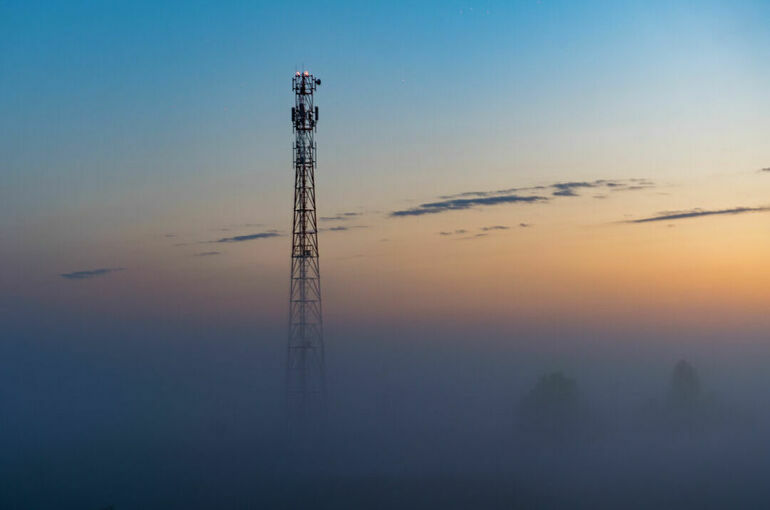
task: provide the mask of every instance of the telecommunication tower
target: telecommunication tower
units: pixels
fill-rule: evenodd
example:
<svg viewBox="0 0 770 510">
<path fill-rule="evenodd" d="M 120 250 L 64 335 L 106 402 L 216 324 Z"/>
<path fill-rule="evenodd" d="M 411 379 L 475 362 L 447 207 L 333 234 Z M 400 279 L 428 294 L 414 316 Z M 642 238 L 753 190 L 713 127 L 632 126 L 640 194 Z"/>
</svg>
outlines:
<svg viewBox="0 0 770 510">
<path fill-rule="evenodd" d="M 306 428 L 310 423 L 317 423 L 325 411 L 325 378 L 323 333 L 315 186 L 316 148 L 314 136 L 318 119 L 318 107 L 314 106 L 314 93 L 321 81 L 308 72 L 295 72 L 292 82 L 292 87 L 295 94 L 295 104 L 291 111 L 291 116 L 295 138 L 293 149 L 293 157 L 295 173 L 290 286 L 288 348 L 287 357 L 287 399 L 289 431 Z"/>
</svg>

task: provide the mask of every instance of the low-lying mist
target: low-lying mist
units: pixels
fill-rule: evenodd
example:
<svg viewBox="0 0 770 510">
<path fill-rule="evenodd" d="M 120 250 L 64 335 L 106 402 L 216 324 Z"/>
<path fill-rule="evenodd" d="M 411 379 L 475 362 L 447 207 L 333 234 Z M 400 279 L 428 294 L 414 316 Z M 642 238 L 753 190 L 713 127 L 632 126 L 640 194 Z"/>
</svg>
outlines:
<svg viewBox="0 0 770 510">
<path fill-rule="evenodd" d="M 328 410 L 324 430 L 302 447 L 286 435 L 283 388 L 284 335 L 281 328 L 247 324 L 212 324 L 207 327 L 104 319 L 12 322 L 0 347 L 0 395 L 2 402 L 0 441 L 0 507 L 5 508 L 304 508 L 525 508 L 614 506 L 648 508 L 762 506 L 770 497 L 764 474 L 770 469 L 770 443 L 766 363 L 770 352 L 757 338 L 726 331 L 724 343 L 677 340 L 677 336 L 649 338 L 639 332 L 604 337 L 588 331 L 529 330 L 503 334 L 493 328 L 444 331 L 433 327 L 343 328 L 330 325 L 327 331 Z"/>
</svg>

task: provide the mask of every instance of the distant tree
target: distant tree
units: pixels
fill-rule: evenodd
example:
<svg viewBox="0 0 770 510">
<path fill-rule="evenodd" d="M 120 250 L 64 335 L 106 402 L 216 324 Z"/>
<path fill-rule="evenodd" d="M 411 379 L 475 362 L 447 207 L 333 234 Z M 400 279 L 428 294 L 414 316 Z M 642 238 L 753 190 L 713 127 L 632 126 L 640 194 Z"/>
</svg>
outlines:
<svg viewBox="0 0 770 510">
<path fill-rule="evenodd" d="M 537 439 L 543 442 L 554 445 L 563 445 L 573 442 L 582 435 L 585 415 L 581 397 L 576 381 L 560 372 L 555 372 L 541 376 L 537 383 L 521 401 L 519 416 L 520 431 L 528 437 Z"/>
<path fill-rule="evenodd" d="M 668 417 L 670 424 L 675 432 L 691 435 L 704 429 L 708 423 L 711 416 L 712 400 L 704 396 L 699 377 L 695 368 L 685 360 L 680 360 L 674 367 L 671 377 L 667 401 L 668 406 Z"/>
<path fill-rule="evenodd" d="M 672 373 L 668 398 L 669 403 L 672 407 L 682 409 L 692 409 L 698 406 L 702 401 L 702 392 L 699 377 L 694 367 L 684 360 L 680 360 L 675 366 Z"/>
</svg>

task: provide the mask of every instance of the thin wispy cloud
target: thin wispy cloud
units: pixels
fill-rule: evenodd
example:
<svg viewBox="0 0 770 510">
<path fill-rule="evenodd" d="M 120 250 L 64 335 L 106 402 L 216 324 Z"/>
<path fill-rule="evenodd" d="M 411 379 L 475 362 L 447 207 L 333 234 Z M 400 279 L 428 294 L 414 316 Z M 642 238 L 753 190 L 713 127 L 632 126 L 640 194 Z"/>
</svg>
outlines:
<svg viewBox="0 0 770 510">
<path fill-rule="evenodd" d="M 603 188 L 611 192 L 633 191 L 637 191 L 654 188 L 655 183 L 647 179 L 632 178 L 627 180 L 609 180 L 603 179 L 592 181 L 568 182 L 555 183 L 550 186 L 554 189 L 552 196 L 572 197 L 579 196 L 579 189 L 592 189 Z"/>
<path fill-rule="evenodd" d="M 615 192 L 630 191 L 637 191 L 649 189 L 655 186 L 653 185 L 638 184 L 624 187 L 617 188 L 613 188 L 609 191 Z M 668 193 L 658 193 L 661 195 L 668 195 Z"/>
<path fill-rule="evenodd" d="M 99 269 L 76 271 L 68 273 L 60 274 L 60 276 L 66 279 L 75 280 L 80 280 L 92 278 L 105 275 L 116 272 L 124 270 L 124 268 L 99 268 Z"/>
<path fill-rule="evenodd" d="M 563 183 L 557 183 L 553 185 L 554 190 L 552 193 L 553 196 L 566 197 L 572 197 L 579 196 L 577 191 L 581 188 L 592 188 L 596 187 L 596 183 L 582 182 L 565 182 Z"/>
<path fill-rule="evenodd" d="M 759 170 L 760 173 L 770 173 L 770 167 L 766 167 Z"/>
<path fill-rule="evenodd" d="M 456 240 L 464 240 L 487 236 L 490 233 L 494 231 L 503 231 L 510 230 L 511 226 L 501 225 L 488 226 L 480 227 L 475 234 L 466 229 L 457 229 L 453 231 L 439 231 L 437 235 L 446 237 L 451 236 L 469 234 L 473 234 L 464 237 L 456 238 Z M 520 226 L 527 225 L 522 223 Z"/>
<path fill-rule="evenodd" d="M 339 226 L 324 228 L 319 229 L 319 231 L 330 231 L 337 232 L 348 231 L 356 229 L 365 229 L 369 227 L 366 225 L 353 225 L 347 226 Z"/>
<path fill-rule="evenodd" d="M 459 198 L 476 197 L 482 197 L 501 196 L 515 194 L 525 192 L 534 192 L 542 190 L 547 190 L 548 186 L 534 186 L 530 187 L 518 187 L 487 191 L 470 191 L 447 195 L 437 197 L 444 200 Z"/>
<path fill-rule="evenodd" d="M 262 223 L 243 223 L 239 224 L 232 224 L 227 227 L 236 228 L 247 228 L 262 227 L 266 226 Z"/>
<path fill-rule="evenodd" d="M 635 191 L 653 188 L 657 185 L 649 179 L 638 179 L 615 180 L 602 179 L 593 181 L 574 181 L 560 182 L 539 186 L 513 188 L 485 191 L 469 191 L 451 195 L 440 196 L 438 201 L 424 203 L 412 208 L 394 211 L 390 213 L 390 217 L 419 216 L 429 214 L 436 214 L 449 211 L 464 210 L 480 207 L 516 203 L 529 203 L 548 202 L 553 199 L 564 197 L 579 197 L 582 189 L 590 189 L 598 191 Z"/>
<path fill-rule="evenodd" d="M 268 231 L 259 233 L 222 238 L 218 240 L 211 242 L 222 243 L 229 243 L 244 242 L 254 240 L 276 237 L 278 237 L 280 234 L 274 231 Z"/>
<path fill-rule="evenodd" d="M 342 212 L 344 213 L 339 213 L 333 216 L 323 216 L 319 218 L 322 221 L 346 221 L 351 219 L 363 215 L 359 212 Z"/>
<path fill-rule="evenodd" d="M 736 215 L 750 213 L 770 212 L 770 207 L 736 207 L 736 208 L 713 210 L 695 209 L 683 211 L 662 212 L 655 216 L 631 220 L 627 220 L 623 223 L 646 223 L 664 221 L 671 221 L 711 216 L 726 215 Z"/>
<path fill-rule="evenodd" d="M 221 254 L 221 252 L 217 251 L 207 251 L 209 252 L 204 252 L 196 253 L 195 256 L 198 257 L 204 257 L 213 256 Z"/>
<path fill-rule="evenodd" d="M 465 210 L 481 206 L 486 206 L 515 203 L 526 203 L 543 202 L 548 200 L 546 197 L 536 196 L 504 195 L 506 196 L 497 196 L 473 198 L 461 199 L 452 199 L 435 202 L 425 203 L 413 208 L 391 212 L 390 216 L 394 217 L 411 216 L 419 216 L 427 214 L 434 214 L 456 210 Z"/>
<path fill-rule="evenodd" d="M 466 241 L 471 240 L 488 237 L 489 234 L 485 232 L 481 233 L 479 233 L 462 237 L 455 238 L 454 240 L 459 241 Z"/>
<path fill-rule="evenodd" d="M 453 231 L 442 231 L 438 233 L 438 235 L 443 236 L 448 236 L 464 234 L 468 232 L 468 230 L 466 229 L 457 229 Z"/>
</svg>

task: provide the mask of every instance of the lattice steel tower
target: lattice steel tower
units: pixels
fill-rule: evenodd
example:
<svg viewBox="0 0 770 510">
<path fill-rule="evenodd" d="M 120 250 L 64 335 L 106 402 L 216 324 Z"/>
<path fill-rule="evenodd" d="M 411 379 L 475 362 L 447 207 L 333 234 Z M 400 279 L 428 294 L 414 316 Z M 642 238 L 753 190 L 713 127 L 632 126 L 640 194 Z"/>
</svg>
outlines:
<svg viewBox="0 0 770 510">
<path fill-rule="evenodd" d="M 295 138 L 293 150 L 295 174 L 292 240 L 288 346 L 287 359 L 287 399 L 289 431 L 307 427 L 310 423 L 318 423 L 325 411 L 325 378 L 321 296 L 315 188 L 316 147 L 314 137 L 318 116 L 318 109 L 314 104 L 314 92 L 321 81 L 306 71 L 296 73 L 291 84 L 296 98 L 291 114 Z"/>
</svg>

